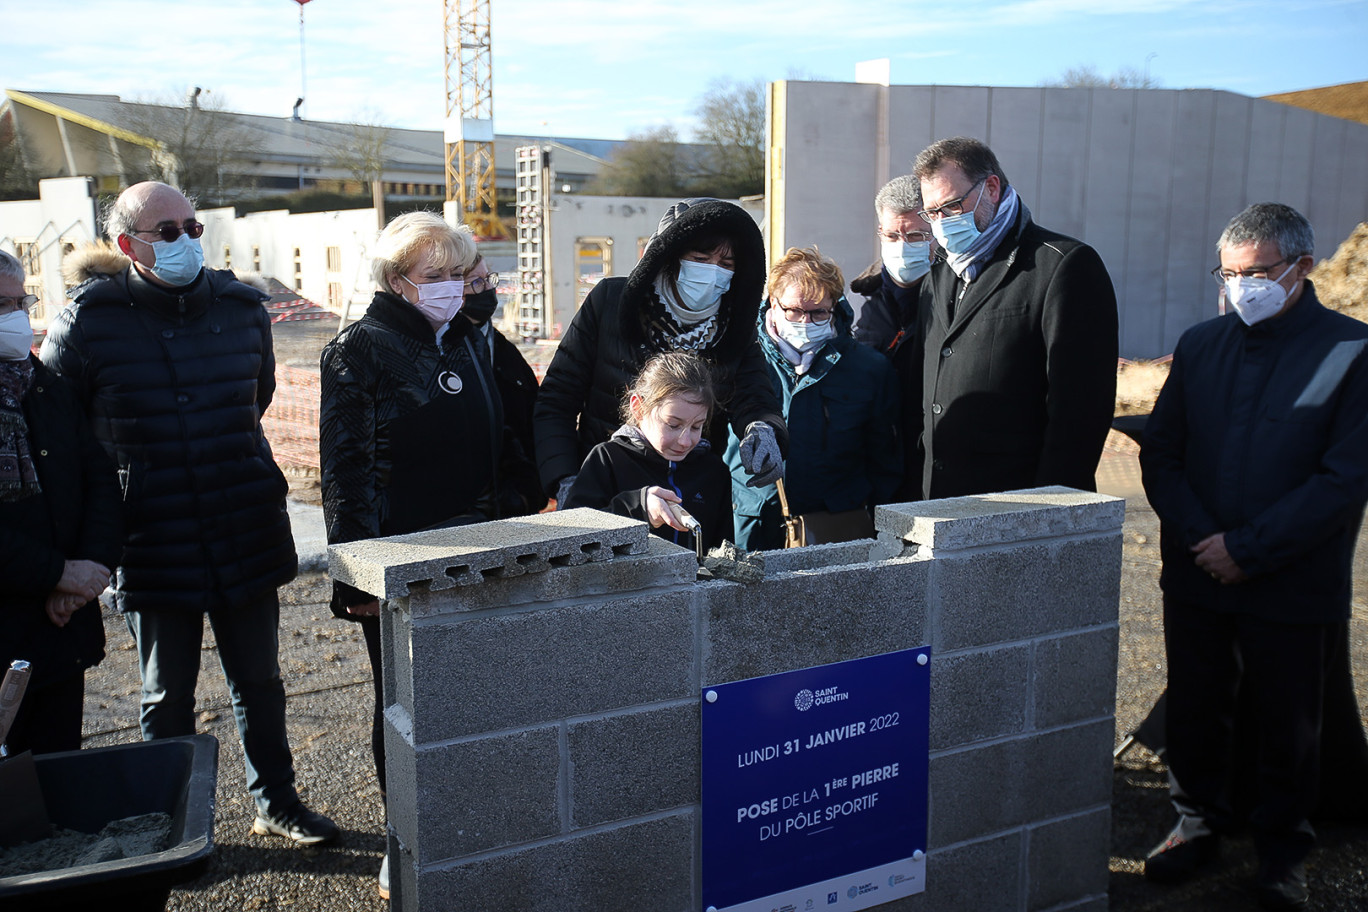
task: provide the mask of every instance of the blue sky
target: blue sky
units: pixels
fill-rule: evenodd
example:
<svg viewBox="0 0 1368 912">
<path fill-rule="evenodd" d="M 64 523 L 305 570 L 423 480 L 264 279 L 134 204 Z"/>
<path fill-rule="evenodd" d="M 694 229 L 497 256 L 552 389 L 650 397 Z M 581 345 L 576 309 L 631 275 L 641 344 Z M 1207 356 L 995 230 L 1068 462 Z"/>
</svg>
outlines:
<svg viewBox="0 0 1368 912">
<path fill-rule="evenodd" d="M 619 138 L 666 123 L 688 135 L 698 99 L 714 80 L 807 78 L 852 82 L 857 61 L 889 57 L 893 84 L 1036 86 L 1075 66 L 1091 65 L 1106 76 L 1125 66 L 1148 71 L 1166 88 L 1218 88 L 1255 96 L 1368 79 L 1368 0 L 1135 0 L 1113 3 L 1102 0 L 831 0 L 811 5 L 785 0 L 558 0 L 492 0 L 495 129 L 502 133 Z M 299 6 L 294 0 L 46 0 L 7 7 L 0 43 L 3 88 L 117 94 L 128 100 L 179 99 L 194 84 L 227 109 L 287 116 L 300 89 Z M 445 117 L 442 0 L 311 0 L 305 7 L 306 117 L 439 130 Z"/>
</svg>

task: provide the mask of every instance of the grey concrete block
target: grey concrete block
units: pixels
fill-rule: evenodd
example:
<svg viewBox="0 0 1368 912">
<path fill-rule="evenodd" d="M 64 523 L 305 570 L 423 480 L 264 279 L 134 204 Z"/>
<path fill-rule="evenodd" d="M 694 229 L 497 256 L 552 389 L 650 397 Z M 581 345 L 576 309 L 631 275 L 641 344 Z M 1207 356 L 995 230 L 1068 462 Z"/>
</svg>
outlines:
<svg viewBox="0 0 1368 912">
<path fill-rule="evenodd" d="M 415 624 L 410 633 L 414 675 L 412 713 L 417 744 L 483 732 L 503 730 L 696 695 L 697 687 L 694 640 L 696 627 L 694 591 L 686 589 L 502 615 L 452 616 L 451 621 Z"/>
<path fill-rule="evenodd" d="M 644 551 L 649 528 L 643 522 L 592 509 L 577 509 L 330 546 L 329 571 L 333 578 L 388 599 L 407 595 L 412 587 L 438 590 L 545 571 L 554 566 L 571 566 Z"/>
<path fill-rule="evenodd" d="M 590 826 L 694 804 L 700 800 L 699 709 L 696 701 L 683 705 L 620 714 L 601 719 L 573 723 L 568 726 L 568 746 L 571 765 L 571 826 Z"/>
<path fill-rule="evenodd" d="M 875 524 L 877 529 L 940 552 L 1046 538 L 1054 538 L 1120 530 L 1124 516 L 1124 499 L 1056 486 L 1032 489 L 875 507 Z"/>
<path fill-rule="evenodd" d="M 942 557 L 931 562 L 938 619 L 932 645 L 937 652 L 978 647 L 1046 635 L 1053 633 L 1117 622 L 1120 586 L 1121 542 L 1119 534 L 1071 541 L 1037 543 L 1013 548 Z"/>
<path fill-rule="evenodd" d="M 491 912 L 497 910 L 532 912 L 697 912 L 699 904 L 694 894 L 694 814 L 685 813 L 554 842 L 422 873 L 413 905 L 405 904 L 403 912 Z"/>
<path fill-rule="evenodd" d="M 807 570 L 812 570 L 854 564 L 866 563 L 879 558 L 870 556 L 877 543 L 874 539 L 832 543 L 764 552 L 766 574 Z"/>
<path fill-rule="evenodd" d="M 1022 733 L 1026 728 L 1030 650 L 1027 644 L 947 657 L 933 656 L 930 667 L 930 749 L 936 751 L 983 740 Z"/>
<path fill-rule="evenodd" d="M 486 581 L 483 585 L 458 587 L 435 590 L 416 588 L 404 602 L 416 619 L 451 613 L 492 610 L 573 600 L 669 586 L 693 585 L 697 577 L 696 553 L 649 534 L 641 551 L 628 555 L 613 555 L 608 559 L 564 567 L 555 566 L 543 572 Z"/>
<path fill-rule="evenodd" d="M 417 865 L 422 865 L 561 834 L 562 830 L 557 782 L 560 769 L 559 732 L 555 725 L 542 729 L 420 749 L 414 753 L 415 802 L 420 811 L 411 835 L 398 819 L 392 822 L 401 840 L 413 850 Z"/>
<path fill-rule="evenodd" d="M 705 601 L 703 681 L 710 685 L 924 645 L 926 634 L 926 585 L 930 564 L 916 559 L 901 558 L 877 564 L 857 565 L 814 572 L 781 573 L 750 586 L 716 583 L 697 589 Z"/>
<path fill-rule="evenodd" d="M 1112 714 L 1115 710 L 1116 679 L 1119 626 L 1109 625 L 1091 631 L 1039 641 L 1034 644 L 1033 679 L 1034 727 L 1050 728 Z"/>
<path fill-rule="evenodd" d="M 926 889 L 922 893 L 879 906 L 880 912 L 1020 912 L 1023 875 L 1021 861 L 1023 836 L 1019 830 L 983 840 L 939 850 L 933 848 L 927 856 Z"/>
<path fill-rule="evenodd" d="M 1109 803 L 1111 791 L 1111 752 L 1114 727 L 1110 720 L 1006 741 L 932 757 L 930 764 L 930 846 L 953 844 L 1043 819 L 1057 817 Z"/>
<path fill-rule="evenodd" d="M 1028 832 L 1029 910 L 1075 908 L 1071 904 L 1093 900 L 1107 892 L 1109 879 L 1110 828 L 1111 822 L 1110 809 L 1105 807 L 1084 814 L 1032 828 Z"/>
</svg>

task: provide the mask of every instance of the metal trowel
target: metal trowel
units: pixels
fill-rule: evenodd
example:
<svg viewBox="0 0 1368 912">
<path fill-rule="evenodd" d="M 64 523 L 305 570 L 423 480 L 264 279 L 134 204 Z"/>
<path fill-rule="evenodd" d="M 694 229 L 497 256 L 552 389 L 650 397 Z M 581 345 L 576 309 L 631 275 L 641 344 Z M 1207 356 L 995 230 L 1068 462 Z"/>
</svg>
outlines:
<svg viewBox="0 0 1368 912">
<path fill-rule="evenodd" d="M 30 673 L 30 663 L 17 659 L 11 665 L 0 684 L 0 847 L 8 847 L 47 838 L 53 834 L 31 752 L 25 751 L 13 757 L 8 757 L 4 744 L 27 686 Z"/>
</svg>

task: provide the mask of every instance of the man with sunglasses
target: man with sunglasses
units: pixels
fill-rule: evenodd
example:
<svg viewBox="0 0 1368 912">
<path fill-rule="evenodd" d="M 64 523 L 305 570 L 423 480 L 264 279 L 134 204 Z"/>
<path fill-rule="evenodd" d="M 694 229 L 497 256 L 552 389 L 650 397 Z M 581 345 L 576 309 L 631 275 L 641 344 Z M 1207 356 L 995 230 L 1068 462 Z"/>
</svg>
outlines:
<svg viewBox="0 0 1368 912">
<path fill-rule="evenodd" d="M 917 156 L 913 167 L 924 199 L 922 213 L 946 258 L 932 267 L 922 294 L 923 381 L 922 388 L 923 495 L 934 499 L 1055 484 L 1095 491 L 1094 475 L 1113 415 L 1118 343 L 1118 317 L 1113 286 L 1101 258 L 1086 244 L 1037 226 L 989 147 L 975 139 L 960 137 L 935 142 Z"/>
<path fill-rule="evenodd" d="M 1305 860 L 1315 836 L 1308 819 L 1320 798 L 1333 797 L 1338 813 L 1362 813 L 1363 780 L 1334 796 L 1319 795 L 1324 778 L 1365 747 L 1357 710 L 1339 711 L 1336 683 L 1344 680 L 1355 546 L 1368 495 L 1368 325 L 1323 307 L 1308 276 L 1313 266 L 1314 232 L 1303 215 L 1279 203 L 1259 203 L 1234 216 L 1217 242 L 1220 264 L 1213 273 L 1232 312 L 1199 324 L 1180 336 L 1166 384 L 1146 425 L 1141 459 L 1145 490 L 1160 520 L 1168 688 L 1166 758 L 1177 825 L 1146 860 L 1146 877 L 1163 882 L 1180 881 L 1216 857 L 1220 837 L 1233 831 L 1247 811 L 1259 860 L 1255 889 L 1264 908 L 1294 908 L 1308 902 Z M 1237 769 L 1235 745 L 1251 742 L 1253 776 Z M 1251 780 L 1252 796 L 1235 787 Z"/>
<path fill-rule="evenodd" d="M 137 644 L 142 678 L 141 727 L 145 740 L 193 734 L 203 626 L 207 614 L 233 701 L 249 786 L 258 811 L 252 829 L 310 845 L 333 840 L 339 832 L 331 820 L 306 808 L 299 799 L 286 727 L 285 693 L 278 666 L 278 587 L 294 578 L 298 566 L 285 501 L 287 487 L 259 424 L 275 389 L 271 331 L 263 294 L 237 281 L 231 272 L 204 269 L 199 239 L 203 229 L 189 200 L 172 186 L 146 181 L 123 191 L 107 215 L 106 232 L 118 248 L 90 247 L 67 256 L 66 277 L 82 283 L 69 292 L 72 302 L 52 323 L 40 354 L 44 364 L 73 381 L 97 438 L 116 463 L 125 508 L 126 536 L 112 583 L 114 600 Z"/>
</svg>

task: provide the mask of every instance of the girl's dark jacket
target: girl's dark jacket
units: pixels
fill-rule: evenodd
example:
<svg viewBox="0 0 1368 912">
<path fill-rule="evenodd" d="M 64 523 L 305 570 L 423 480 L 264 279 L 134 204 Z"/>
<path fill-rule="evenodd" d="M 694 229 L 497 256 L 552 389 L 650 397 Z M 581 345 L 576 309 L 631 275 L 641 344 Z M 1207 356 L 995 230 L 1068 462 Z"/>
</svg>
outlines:
<svg viewBox="0 0 1368 912">
<path fill-rule="evenodd" d="M 72 382 L 97 438 L 115 464 L 123 494 L 126 538 L 113 583 L 118 610 L 205 610 L 236 607 L 259 600 L 295 577 L 297 562 L 286 505 L 287 484 L 272 455 L 260 423 L 276 389 L 271 332 L 264 294 L 236 280 L 231 272 L 204 269 L 192 285 L 168 290 L 144 280 L 121 254 L 95 246 L 72 254 L 63 270 L 69 279 L 86 280 L 70 292 L 73 302 L 54 319 L 40 353 L 43 363 Z"/>
<path fill-rule="evenodd" d="M 524 514 L 530 510 L 511 479 L 531 473 L 530 462 L 505 426 L 501 400 L 489 362 L 479 357 L 477 346 L 486 344 L 468 320 L 454 318 L 438 346 L 433 328 L 414 307 L 393 294 L 377 291 L 364 317 L 344 330 L 323 350 L 320 428 L 321 481 L 328 542 L 337 543 L 408 533 L 423 529 Z M 345 607 L 369 602 L 376 597 L 341 583 L 334 583 L 333 611 L 346 618 Z"/>
<path fill-rule="evenodd" d="M 770 366 L 770 381 L 782 403 L 790 434 L 790 451 L 786 466 L 785 482 L 790 511 L 795 515 L 816 511 L 842 512 L 889 502 L 902 479 L 902 448 L 898 426 L 900 399 L 898 377 L 889 361 L 852 338 L 853 309 L 843 296 L 832 309 L 836 336 L 825 343 L 814 358 L 807 372 L 800 377 L 762 326 L 768 306 L 762 308 L 757 326 L 760 345 Z M 733 477 L 733 504 L 737 519 L 736 544 L 745 550 L 772 550 L 784 547 L 784 528 L 776 486 L 750 487 L 739 459 L 739 440 L 732 436 L 724 457 Z"/>
<path fill-rule="evenodd" d="M 0 503 L 0 668 L 7 668 L 14 658 L 32 662 L 31 687 L 41 687 L 70 676 L 98 663 L 104 656 L 105 635 L 98 600 L 78 609 L 65 627 L 56 627 L 47 617 L 44 603 L 62 576 L 66 560 L 91 560 L 112 569 L 118 564 L 123 532 L 120 496 L 112 464 L 90 430 L 80 404 L 70 387 L 33 357 L 34 377 L 22 406 L 42 492 L 12 503 Z"/>
<path fill-rule="evenodd" d="M 739 206 L 719 200 L 692 200 L 672 206 L 630 276 L 606 278 L 593 288 L 566 330 L 541 386 L 535 412 L 535 446 L 542 485 L 553 496 L 561 479 L 576 473 L 591 448 L 607 440 L 619 424 L 619 408 L 627 386 L 657 349 L 648 332 L 648 322 L 662 310 L 654 295 L 654 279 L 668 263 L 681 259 L 701 232 L 717 232 L 732 238 L 736 269 L 728 291 L 722 296 L 719 319 L 723 322 L 719 336 L 699 354 L 710 362 L 720 405 L 705 433 L 718 453 L 726 444 L 727 423 L 741 436 L 752 421 L 764 421 L 773 426 L 781 449 L 787 451 L 787 433 L 756 337 L 754 315 L 762 297 L 765 268 L 763 240 L 755 222 Z"/>
<path fill-rule="evenodd" d="M 595 446 L 584 462 L 566 499 L 565 508 L 590 507 L 650 522 L 644 502 L 646 488 L 657 486 L 672 490 L 681 497 L 681 505 L 701 524 L 705 550 L 719 546 L 732 532 L 731 480 L 725 465 L 705 439 L 679 463 L 669 461 L 647 443 L 636 428 L 624 425 L 606 442 Z M 654 534 L 687 548 L 694 548 L 693 535 L 663 525 L 652 530 Z"/>
</svg>

